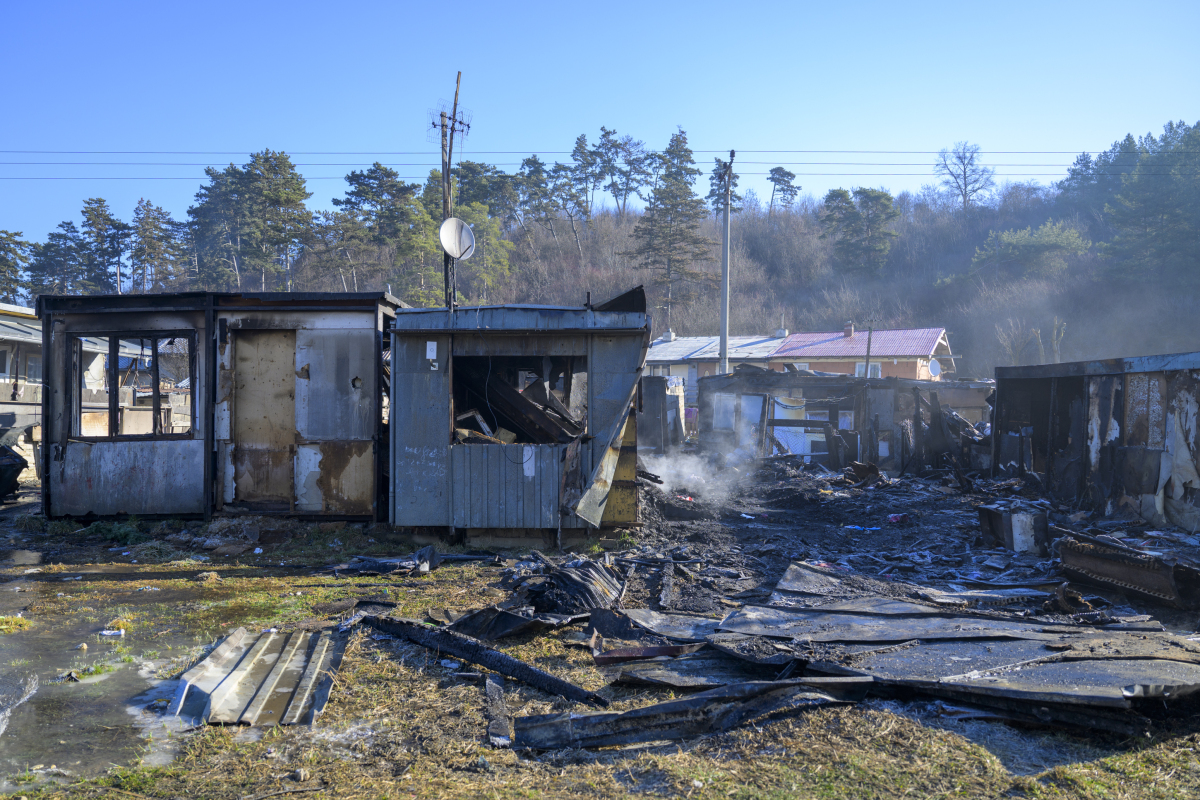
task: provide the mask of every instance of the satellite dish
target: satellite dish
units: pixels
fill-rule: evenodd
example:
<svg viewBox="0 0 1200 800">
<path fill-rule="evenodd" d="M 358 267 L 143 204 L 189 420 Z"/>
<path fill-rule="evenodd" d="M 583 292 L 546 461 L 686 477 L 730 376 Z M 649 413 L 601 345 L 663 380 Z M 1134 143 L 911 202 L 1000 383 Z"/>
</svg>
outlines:
<svg viewBox="0 0 1200 800">
<path fill-rule="evenodd" d="M 469 258 L 475 249 L 475 242 L 472 230 L 463 220 L 452 217 L 445 220 L 441 225 L 439 231 L 439 238 L 444 251 L 453 258 L 460 260 Z"/>
<path fill-rule="evenodd" d="M 931 359 L 929 365 L 929 369 L 931 376 L 935 377 L 939 376 L 942 370 L 940 363 L 937 359 Z"/>
</svg>

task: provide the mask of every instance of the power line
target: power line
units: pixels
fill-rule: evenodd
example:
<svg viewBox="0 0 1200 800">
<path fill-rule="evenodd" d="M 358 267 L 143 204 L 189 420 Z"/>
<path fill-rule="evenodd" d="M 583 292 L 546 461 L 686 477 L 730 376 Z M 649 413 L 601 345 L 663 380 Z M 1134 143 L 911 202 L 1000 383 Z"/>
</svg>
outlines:
<svg viewBox="0 0 1200 800">
<path fill-rule="evenodd" d="M 187 176 L 0 176 L 0 180 L 85 180 L 102 181 L 125 180 L 171 180 L 204 181 L 205 176 Z M 801 177 L 937 177 L 930 172 L 800 172 L 793 175 Z M 994 177 L 1005 178 L 1030 177 L 1066 177 L 1060 172 L 1043 172 L 1041 173 L 997 173 Z M 345 180 L 346 175 L 321 176 L 301 175 L 304 181 L 326 180 Z M 1172 172 L 1155 172 L 1139 171 L 1139 175 L 1150 177 L 1167 177 L 1176 174 Z M 412 176 L 396 176 L 400 180 L 425 181 L 429 179 L 429 175 L 416 175 Z M 740 176 L 769 176 L 771 172 L 741 172 Z M 1115 177 L 1124 174 L 1116 171 L 1103 174 Z"/>
<path fill-rule="evenodd" d="M 132 162 L 100 161 L 1 161 L 0 166 L 174 166 L 207 167 L 216 166 L 210 162 L 148 162 L 136 161 Z M 757 165 L 802 166 L 929 166 L 924 162 L 848 162 L 826 161 L 747 161 L 742 163 Z M 298 167 L 330 166 L 345 167 L 355 167 L 368 166 L 365 162 L 297 162 L 292 165 Z M 1075 166 L 1071 164 L 1042 163 L 996 163 L 988 165 L 995 168 L 1018 167 L 1056 167 L 1065 168 Z M 439 163 L 407 162 L 372 162 L 388 167 L 441 167 Z M 488 166 L 521 166 L 521 162 L 497 162 Z"/>
<path fill-rule="evenodd" d="M 0 150 L 3 154 L 78 155 L 222 155 L 247 156 L 255 150 L 221 151 L 95 151 L 73 150 L 14 150 Z M 761 150 L 744 150 L 745 153 L 768 154 L 865 154 L 888 155 L 939 155 L 942 151 L 862 150 L 802 150 L 765 149 Z M 440 151 L 294 151 L 278 150 L 289 155 L 418 155 L 439 156 Z M 514 151 L 470 151 L 469 155 L 569 155 L 574 151 L 560 151 L 534 149 Z M 979 155 L 1077 155 L 1092 151 L 1085 149 L 1065 151 L 979 151 Z M 692 150 L 696 154 L 724 153 L 726 150 Z M 1200 151 L 1183 151 L 1173 150 L 1172 152 L 1195 153 Z"/>
</svg>

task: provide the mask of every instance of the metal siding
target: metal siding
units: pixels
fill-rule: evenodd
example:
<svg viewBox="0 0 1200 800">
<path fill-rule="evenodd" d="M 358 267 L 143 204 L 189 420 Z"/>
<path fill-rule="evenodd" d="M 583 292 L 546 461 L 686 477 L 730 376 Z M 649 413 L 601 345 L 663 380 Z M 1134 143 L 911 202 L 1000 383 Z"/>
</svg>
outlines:
<svg viewBox="0 0 1200 800">
<path fill-rule="evenodd" d="M 374 424 L 376 370 L 374 364 L 375 330 L 366 329 L 329 330 L 296 330 L 295 358 L 296 382 L 296 429 L 301 438 L 308 441 L 359 441 L 373 439 Z"/>
<path fill-rule="evenodd" d="M 400 526 L 445 526 L 451 524 L 448 506 L 450 486 L 449 427 L 450 422 L 448 360 L 449 336 L 405 335 L 397 333 L 393 338 L 392 409 L 390 423 L 394 431 L 395 445 L 392 456 L 395 525 Z M 427 341 L 437 341 L 439 370 L 432 371 L 424 353 Z"/>
<path fill-rule="evenodd" d="M 166 514 L 200 514 L 204 512 L 204 442 L 200 439 L 187 440 L 125 441 L 87 443 L 73 442 L 68 445 L 60 470 L 57 463 L 49 472 L 51 495 L 51 514 L 55 516 Z"/>
<path fill-rule="evenodd" d="M 640 334 L 636 336 L 624 335 L 598 335 L 593 338 L 592 356 L 588 365 L 590 400 L 588 431 L 595 436 L 591 443 L 591 465 L 599 464 L 612 440 L 624 426 L 624 416 L 640 375 L 646 351 L 643 338 Z"/>
<path fill-rule="evenodd" d="M 566 445 L 528 445 L 460 444 L 450 448 L 455 501 L 454 526 L 474 529 L 497 528 L 552 528 L 558 525 L 558 496 L 561 479 L 561 464 Z M 579 527 L 574 521 L 564 520 L 564 528 Z M 532 475 L 526 474 L 528 466 Z"/>
</svg>

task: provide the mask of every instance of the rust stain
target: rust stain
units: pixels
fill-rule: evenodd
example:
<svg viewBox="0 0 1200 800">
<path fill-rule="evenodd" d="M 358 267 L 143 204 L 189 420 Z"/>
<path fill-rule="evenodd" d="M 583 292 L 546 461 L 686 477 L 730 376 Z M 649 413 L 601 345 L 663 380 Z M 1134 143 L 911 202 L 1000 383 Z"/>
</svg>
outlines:
<svg viewBox="0 0 1200 800">
<path fill-rule="evenodd" d="M 302 367 L 296 371 L 296 377 L 298 378 L 307 380 L 310 379 L 310 364 L 306 364 Z"/>
<path fill-rule="evenodd" d="M 346 442 L 325 442 L 320 444 L 321 459 L 319 476 L 317 482 L 327 513 L 350 514 L 369 514 L 373 511 L 374 488 L 374 474 L 373 441 L 350 441 Z"/>
</svg>

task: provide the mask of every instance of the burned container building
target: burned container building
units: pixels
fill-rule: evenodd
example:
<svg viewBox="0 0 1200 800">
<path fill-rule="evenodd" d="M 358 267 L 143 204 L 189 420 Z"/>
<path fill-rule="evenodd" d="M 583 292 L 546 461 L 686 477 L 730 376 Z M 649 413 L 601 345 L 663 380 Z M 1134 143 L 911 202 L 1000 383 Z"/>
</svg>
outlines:
<svg viewBox="0 0 1200 800">
<path fill-rule="evenodd" d="M 640 286 L 604 304 L 575 307 L 517 305 L 403 310 L 397 313 L 392 334 L 390 450 L 393 454 L 388 519 L 393 525 L 481 543 L 546 545 L 581 538 L 589 527 L 637 524 L 636 455 L 637 425 L 634 402 L 650 339 L 645 294 Z"/>
<path fill-rule="evenodd" d="M 957 463 L 978 469 L 990 466 L 983 423 L 990 422 L 991 410 L 988 400 L 993 390 L 991 381 L 924 381 L 895 378 L 866 378 L 799 371 L 780 372 L 744 366 L 728 374 L 700 378 L 698 400 L 699 449 L 712 454 L 733 454 L 748 458 L 792 454 L 837 470 L 852 461 L 871 462 L 889 473 L 915 472 L 944 453 L 954 455 Z"/>
<path fill-rule="evenodd" d="M 1200 398 L 1200 352 L 1032 366 L 997 367 L 997 410 L 994 446 L 996 469 L 1035 471 L 1044 481 L 1046 490 L 1058 502 L 1108 514 L 1128 509 L 1157 524 L 1172 523 L 1191 531 L 1200 527 L 1200 477 L 1196 464 L 1198 402 Z"/>
<path fill-rule="evenodd" d="M 333 519 L 375 520 L 384 514 L 383 389 L 383 331 L 402 303 L 386 294 L 196 293 L 37 298 L 46 362 L 43 396 L 42 501 L 48 517 L 171 516 L 210 517 L 213 513 L 281 515 Z"/>
</svg>

